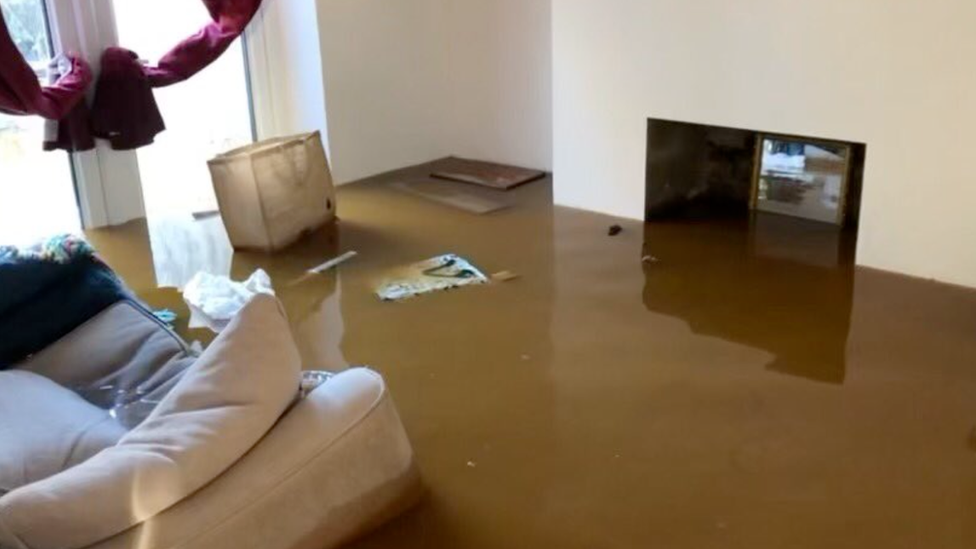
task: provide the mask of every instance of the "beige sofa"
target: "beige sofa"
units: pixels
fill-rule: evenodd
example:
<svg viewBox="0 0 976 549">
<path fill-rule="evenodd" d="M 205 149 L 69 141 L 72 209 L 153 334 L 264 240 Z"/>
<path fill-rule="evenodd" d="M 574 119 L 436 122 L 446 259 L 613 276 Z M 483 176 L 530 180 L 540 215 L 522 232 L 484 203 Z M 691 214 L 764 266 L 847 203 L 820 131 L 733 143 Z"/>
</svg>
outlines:
<svg viewBox="0 0 976 549">
<path fill-rule="evenodd" d="M 353 369 L 336 375 L 305 396 L 299 396 L 301 363 L 280 304 L 271 297 L 258 297 L 199 358 L 180 339 L 132 303 L 119 303 L 12 371 L 0 372 L 0 549 L 109 549 L 328 548 L 337 546 L 402 511 L 417 500 L 421 489 L 409 442 L 381 377 L 368 369 Z"/>
</svg>

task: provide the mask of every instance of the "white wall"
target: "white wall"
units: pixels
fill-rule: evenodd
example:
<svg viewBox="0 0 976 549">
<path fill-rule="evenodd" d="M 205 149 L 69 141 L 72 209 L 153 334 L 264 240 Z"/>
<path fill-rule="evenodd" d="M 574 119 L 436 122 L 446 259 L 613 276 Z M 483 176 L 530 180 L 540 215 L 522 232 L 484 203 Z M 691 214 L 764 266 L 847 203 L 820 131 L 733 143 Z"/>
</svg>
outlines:
<svg viewBox="0 0 976 549">
<path fill-rule="evenodd" d="M 246 32 L 256 130 L 259 139 L 320 130 L 327 142 L 328 128 L 324 95 L 324 82 L 315 3 L 310 1 L 282 0 L 266 0 Z"/>
<path fill-rule="evenodd" d="M 337 182 L 345 182 L 453 154 L 548 168 L 551 163 L 551 45 L 549 0 L 316 0 L 333 168 Z"/>
<path fill-rule="evenodd" d="M 451 92 L 448 151 L 452 154 L 549 170 L 552 164 L 552 93 L 551 0 L 446 0 L 450 24 L 447 28 Z"/>
<path fill-rule="evenodd" d="M 970 0 L 824 0 L 801 2 L 753 0 L 747 4 L 725 0 L 553 0 L 554 165 L 557 203 L 633 218 L 643 217 L 646 118 L 653 117 L 865 142 L 868 146 L 858 264 L 976 287 L 976 169 L 972 128 L 976 126 L 976 34 L 972 33 L 976 4 Z"/>
<path fill-rule="evenodd" d="M 443 154 L 445 107 L 449 97 L 444 83 L 447 70 L 447 55 L 441 39 L 446 20 L 437 0 L 317 0 L 318 23 L 321 43 L 326 102 L 329 124 L 333 169 L 337 181 L 345 182 L 430 160 Z"/>
</svg>

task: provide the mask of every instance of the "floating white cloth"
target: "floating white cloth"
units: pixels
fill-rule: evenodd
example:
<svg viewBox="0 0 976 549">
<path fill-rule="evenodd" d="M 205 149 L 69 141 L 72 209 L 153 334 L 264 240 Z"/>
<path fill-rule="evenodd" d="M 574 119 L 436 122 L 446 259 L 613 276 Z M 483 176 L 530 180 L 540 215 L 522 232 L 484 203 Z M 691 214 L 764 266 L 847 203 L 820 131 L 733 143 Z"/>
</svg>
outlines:
<svg viewBox="0 0 976 549">
<path fill-rule="evenodd" d="M 225 276 L 217 276 L 204 272 L 199 272 L 188 282 L 183 291 L 183 296 L 191 311 L 190 328 L 208 328 L 219 334 L 255 295 L 262 294 L 275 295 L 269 275 L 263 269 L 259 269 L 243 282 L 236 282 Z"/>
</svg>

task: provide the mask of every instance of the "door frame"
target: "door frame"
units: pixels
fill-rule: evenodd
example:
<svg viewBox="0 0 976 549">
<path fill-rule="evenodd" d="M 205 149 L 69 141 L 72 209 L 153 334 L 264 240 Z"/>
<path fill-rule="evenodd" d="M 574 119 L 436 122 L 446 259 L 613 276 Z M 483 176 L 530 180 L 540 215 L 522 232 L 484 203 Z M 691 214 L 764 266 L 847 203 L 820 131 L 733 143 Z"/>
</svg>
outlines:
<svg viewBox="0 0 976 549">
<path fill-rule="evenodd" d="M 115 151 L 102 140 L 96 140 L 96 150 L 72 153 L 69 156 L 75 178 L 75 186 L 82 225 L 85 229 L 119 224 L 146 216 L 137 156 L 134 151 Z M 45 0 L 53 42 L 57 53 L 72 52 L 82 56 L 97 74 L 101 53 L 106 47 L 119 45 L 111 0 Z"/>
</svg>

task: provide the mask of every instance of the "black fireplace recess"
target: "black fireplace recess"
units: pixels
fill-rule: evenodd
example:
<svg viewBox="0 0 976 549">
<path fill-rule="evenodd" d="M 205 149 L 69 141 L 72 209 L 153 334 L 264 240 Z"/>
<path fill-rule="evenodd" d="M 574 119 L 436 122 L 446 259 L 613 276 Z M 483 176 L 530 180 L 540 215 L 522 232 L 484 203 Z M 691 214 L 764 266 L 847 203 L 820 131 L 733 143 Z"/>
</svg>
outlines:
<svg viewBox="0 0 976 549">
<path fill-rule="evenodd" d="M 841 226 L 849 228 L 857 226 L 866 147 L 862 144 L 796 136 L 785 136 L 757 131 L 656 119 L 648 119 L 645 216 L 646 221 L 672 219 L 691 219 L 748 217 L 755 199 L 758 164 L 762 162 L 761 139 L 769 136 L 790 140 L 796 140 L 850 148 L 849 176 L 843 199 L 845 207 Z"/>
</svg>

